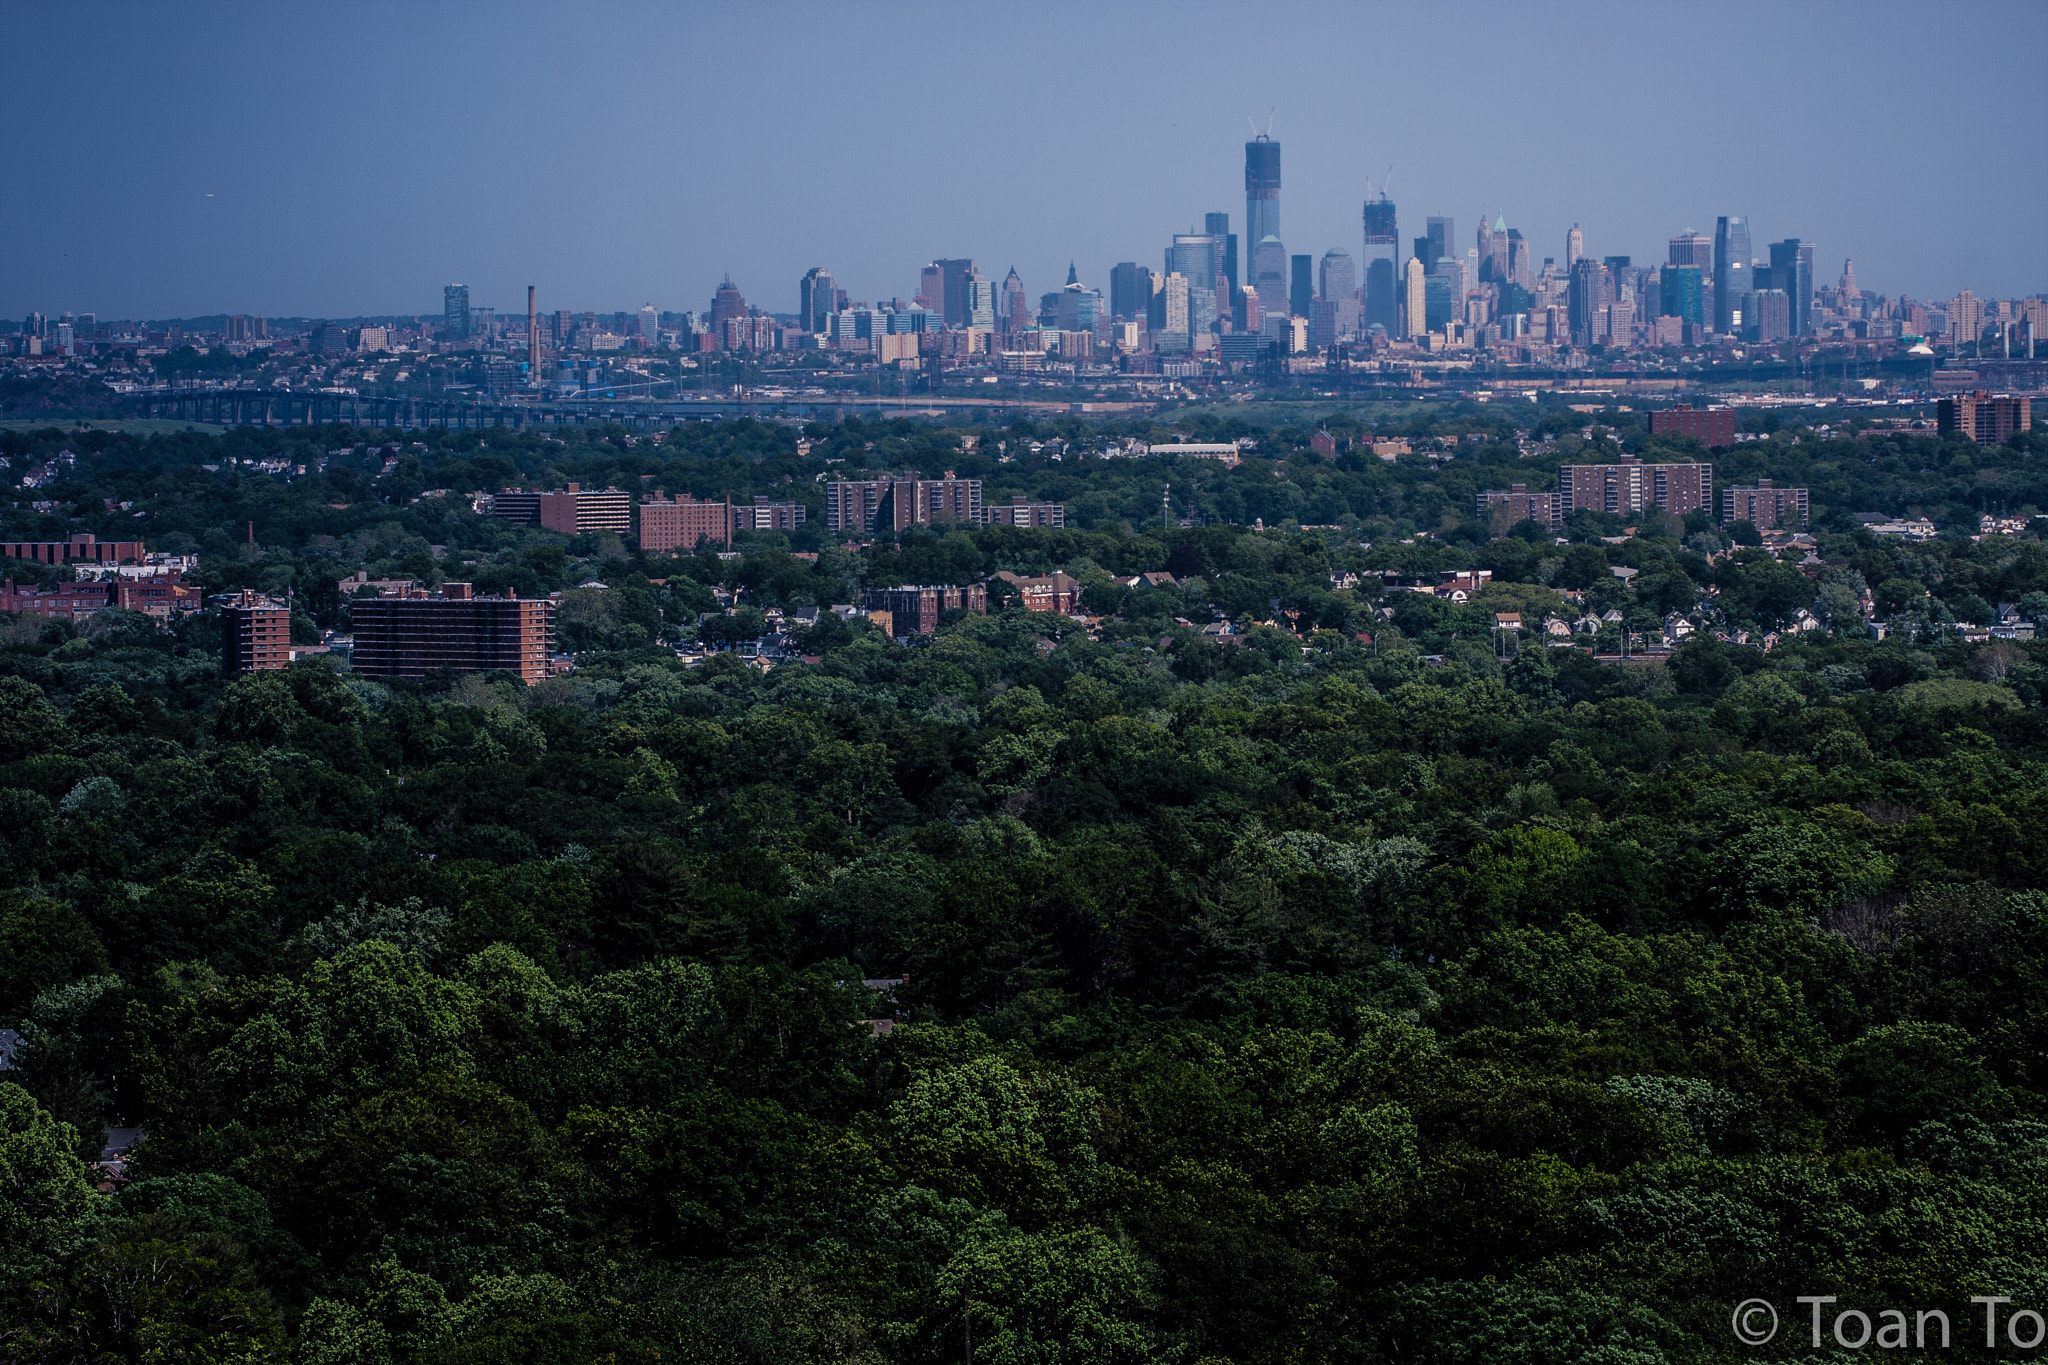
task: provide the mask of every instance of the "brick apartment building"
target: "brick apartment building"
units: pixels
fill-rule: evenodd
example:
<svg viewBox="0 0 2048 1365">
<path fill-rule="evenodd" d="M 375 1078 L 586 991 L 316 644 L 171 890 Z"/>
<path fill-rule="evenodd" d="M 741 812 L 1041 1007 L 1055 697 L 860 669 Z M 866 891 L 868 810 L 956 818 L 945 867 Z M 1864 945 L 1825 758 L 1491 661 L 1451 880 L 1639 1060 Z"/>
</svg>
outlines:
<svg viewBox="0 0 2048 1365">
<path fill-rule="evenodd" d="M 733 511 L 729 498 L 721 501 L 699 501 L 686 495 L 671 501 L 655 495 L 644 495 L 639 507 L 639 546 L 647 554 L 662 554 L 678 550 L 692 553 L 701 542 L 708 542 L 721 548 L 730 548 Z"/>
<path fill-rule="evenodd" d="M 248 590 L 216 598 L 222 635 L 222 674 L 228 676 L 285 668 L 290 664 L 290 611 L 283 603 Z"/>
<path fill-rule="evenodd" d="M 804 524 L 807 517 L 807 509 L 804 504 L 792 501 L 771 502 L 766 496 L 753 496 L 750 504 L 734 506 L 732 510 L 732 530 L 737 531 L 793 531 Z"/>
<path fill-rule="evenodd" d="M 2011 436 L 2031 429 L 2031 399 L 2027 397 L 1994 396 L 1980 390 L 1970 394 L 1941 399 L 1937 405 L 1937 434 L 1959 432 L 1981 444 L 1989 445 L 2002 443 Z"/>
<path fill-rule="evenodd" d="M 459 672 L 500 671 L 515 673 L 531 685 L 548 677 L 553 646 L 554 603 L 548 600 L 473 596 L 470 583 L 443 583 L 440 596 L 415 594 L 356 598 L 349 603 L 354 626 L 353 671 L 373 678 L 417 678 L 441 669 Z"/>
<path fill-rule="evenodd" d="M 1008 505 L 982 505 L 980 519 L 981 525 L 1007 525 L 1020 527 L 1065 528 L 1065 510 L 1063 504 L 1048 502 L 1031 502 L 1022 495 L 1014 495 Z"/>
<path fill-rule="evenodd" d="M 1030 611 L 1064 614 L 1080 610 L 1081 583 L 1063 572 L 1035 578 L 1025 578 L 1007 571 L 997 573 L 994 577 L 1010 584 L 1018 591 L 1021 606 Z"/>
<path fill-rule="evenodd" d="M 1547 492 L 1530 492 L 1525 483 L 1512 483 L 1509 491 L 1485 490 L 1477 493 L 1475 499 L 1475 513 L 1480 520 L 1489 521 L 1499 518 L 1506 527 L 1524 520 L 1532 520 L 1546 526 L 1556 525 L 1561 519 L 1556 513 L 1557 495 Z"/>
<path fill-rule="evenodd" d="M 84 561 L 107 564 L 117 564 L 129 561 L 141 561 L 145 556 L 144 542 L 100 541 L 90 533 L 79 533 L 62 542 L 0 542 L 0 556 L 35 560 L 47 563 L 60 564 Z"/>
<path fill-rule="evenodd" d="M 888 477 L 861 481 L 835 480 L 825 484 L 827 530 L 842 533 L 873 533 L 901 531 L 913 525 L 952 524 L 970 526 L 981 524 L 981 480 L 949 477 L 936 480 Z"/>
<path fill-rule="evenodd" d="M 1731 408 L 1717 408 L 1698 410 L 1684 405 L 1666 410 L 1653 410 L 1650 414 L 1650 431 L 1652 435 L 1669 433 L 1694 436 L 1711 449 L 1723 449 L 1735 443 L 1735 415 Z"/>
<path fill-rule="evenodd" d="M 562 490 L 548 492 L 513 489 L 495 495 L 491 515 L 519 524 L 535 526 L 566 534 L 610 532 L 624 537 L 632 532 L 633 495 L 615 488 L 584 490 L 573 481 Z"/>
<path fill-rule="evenodd" d="M 1552 525 L 1561 525 L 1574 511 L 1584 509 L 1628 516 L 1655 507 L 1678 516 L 1695 509 L 1712 510 L 1712 464 L 1700 463 L 1644 464 L 1634 456 L 1622 456 L 1616 464 L 1561 465 Z"/>
<path fill-rule="evenodd" d="M 1778 487 L 1770 479 L 1759 479 L 1754 487 L 1728 487 L 1722 493 L 1721 520 L 1724 525 L 1747 520 L 1760 530 L 1782 527 L 1805 529 L 1808 523 L 1809 501 L 1807 488 Z"/>
<path fill-rule="evenodd" d="M 908 586 L 899 588 L 869 590 L 863 594 L 863 608 L 871 612 L 889 612 L 892 622 L 892 633 L 900 639 L 912 634 L 933 634 L 944 611 L 962 609 L 978 613 L 986 613 L 986 588 L 979 583 L 963 587 Z"/>
</svg>

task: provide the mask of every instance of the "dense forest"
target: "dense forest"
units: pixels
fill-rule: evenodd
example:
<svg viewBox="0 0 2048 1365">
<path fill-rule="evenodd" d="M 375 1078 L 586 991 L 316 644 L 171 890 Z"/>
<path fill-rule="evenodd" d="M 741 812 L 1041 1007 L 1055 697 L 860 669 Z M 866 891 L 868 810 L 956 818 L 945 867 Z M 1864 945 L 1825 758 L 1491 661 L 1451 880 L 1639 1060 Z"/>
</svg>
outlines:
<svg viewBox="0 0 2048 1365">
<path fill-rule="evenodd" d="M 1418 445 L 1398 461 L 1310 453 L 1311 428 L 1245 429 L 1202 415 L 1180 431 L 1256 441 L 1239 469 L 1098 455 L 1153 424 L 720 426 L 585 434 L 31 431 L 0 434 L 19 491 L 5 539 L 93 533 L 198 555 L 208 588 L 292 589 L 302 636 L 347 626 L 349 573 L 555 592 L 576 671 L 531 687 L 492 674 L 387 686 L 314 661 L 224 681 L 210 619 L 0 620 L 0 1025 L 20 1035 L 0 1084 L 0 1359 L 40 1362 L 942 1362 L 1699 1362 L 1812 1359 L 1805 1294 L 1829 1344 L 1942 1310 L 1954 1359 L 2024 1359 L 2048 1285 L 2048 643 L 1961 638 L 2002 605 L 2048 622 L 2048 548 L 2036 535 L 1969 539 L 1978 510 L 2048 507 L 2048 437 L 1988 449 L 1923 433 L 1771 432 L 1719 466 L 1814 488 L 1816 543 L 1775 554 L 1699 517 L 1488 537 L 1471 490 L 1543 480 L 1580 451 L 1663 450 L 1624 414 L 1477 408 L 1371 414 Z M 817 477 L 863 469 L 948 469 L 1070 505 L 1069 531 L 951 530 L 843 549 L 821 527 L 668 559 L 474 515 L 468 491 L 554 481 L 817 501 Z M 686 668 L 671 643 L 731 636 L 745 611 L 849 601 L 864 586 L 1061 568 L 1081 577 L 1097 628 L 995 602 L 908 647 L 826 614 L 795 661 L 763 671 L 731 652 Z M 1491 611 L 1562 606 L 1561 588 L 1646 630 L 1675 612 L 1701 625 L 1672 655 L 1626 662 L 1492 636 Z M 1495 578 L 1471 603 L 1331 584 L 1333 571 L 1478 567 Z M 1855 511 L 1927 513 L 1949 534 L 1914 545 L 1871 538 Z M 1729 1313 L 1760 1296 L 1784 1319 L 1768 1347 L 1740 1347 Z M 1824 625 L 1762 649 L 1713 637 L 1784 625 L 1805 609 Z M 111 1129 L 145 1129 L 119 1174 L 94 1167 Z M 1990 1350 L 1975 1296 L 2009 1296 Z"/>
</svg>

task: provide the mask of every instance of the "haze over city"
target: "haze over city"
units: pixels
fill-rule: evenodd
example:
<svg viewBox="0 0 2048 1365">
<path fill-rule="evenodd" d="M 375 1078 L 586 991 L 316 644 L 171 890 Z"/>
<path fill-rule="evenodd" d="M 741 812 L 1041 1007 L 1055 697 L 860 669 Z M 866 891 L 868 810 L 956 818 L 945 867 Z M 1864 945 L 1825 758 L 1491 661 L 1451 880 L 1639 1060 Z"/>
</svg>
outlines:
<svg viewBox="0 0 2048 1365">
<path fill-rule="evenodd" d="M 1525 5 L 1178 5 L 602 7 L 333 5 L 10 6 L 13 69 L 62 75 L 62 95 L 16 101 L 0 130 L 14 210 L 0 220 L 0 314 L 70 311 L 158 319 L 233 311 L 303 317 L 434 313 L 448 280 L 466 280 L 476 304 L 523 310 L 529 282 L 547 307 L 702 309 L 726 272 L 764 309 L 793 311 L 800 273 L 823 264 L 855 300 L 913 296 L 925 261 L 971 255 L 993 279 L 1014 265 L 1034 298 L 1076 270 L 1099 289 L 1117 260 L 1157 264 L 1161 246 L 1217 209 L 1241 216 L 1247 116 L 1285 146 L 1282 234 L 1291 252 L 1360 251 L 1360 202 L 1391 168 L 1405 240 L 1433 213 L 1455 218 L 1462 250 L 1483 213 L 1521 229 L 1539 263 L 1579 224 L 1588 255 L 1662 259 L 1667 238 L 1747 214 L 1753 240 L 1806 239 L 1828 280 L 1853 256 L 1859 281 L 1886 294 L 2012 296 L 2044 287 L 2035 238 L 2048 213 L 2048 127 L 2019 110 L 2048 49 L 2048 8 L 2036 4 L 1743 6 Z"/>
</svg>

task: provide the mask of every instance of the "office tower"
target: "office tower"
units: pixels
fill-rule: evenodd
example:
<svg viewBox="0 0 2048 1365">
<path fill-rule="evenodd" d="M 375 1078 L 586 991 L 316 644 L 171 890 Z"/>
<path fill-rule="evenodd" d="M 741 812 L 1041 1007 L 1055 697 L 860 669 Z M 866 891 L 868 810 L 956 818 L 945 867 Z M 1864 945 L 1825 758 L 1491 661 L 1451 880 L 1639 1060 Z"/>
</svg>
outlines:
<svg viewBox="0 0 2048 1365">
<path fill-rule="evenodd" d="M 1688 229 L 1671 239 L 1668 244 L 1668 264 L 1675 266 L 1690 266 L 1699 268 L 1704 274 L 1712 269 L 1714 257 L 1714 239 Z"/>
<path fill-rule="evenodd" d="M 1714 330 L 1730 334 L 1746 324 L 1746 300 L 1754 287 L 1751 276 L 1751 243 L 1747 217 L 1723 216 L 1717 219 L 1713 257 Z"/>
<path fill-rule="evenodd" d="M 1581 255 L 1571 268 L 1568 297 L 1568 325 L 1575 345 L 1589 345 L 1597 338 L 1597 313 L 1609 303 L 1605 268 L 1599 262 Z"/>
<path fill-rule="evenodd" d="M 1297 254 L 1290 257 L 1289 309 L 1292 315 L 1298 317 L 1308 317 L 1311 313 L 1314 296 L 1313 275 L 1313 258 L 1306 254 Z"/>
<path fill-rule="evenodd" d="M 1210 212 L 1205 215 L 1204 232 L 1216 241 L 1219 254 L 1218 283 L 1226 281 L 1233 294 L 1240 285 L 1238 236 L 1229 231 L 1229 214 L 1225 212 Z"/>
<path fill-rule="evenodd" d="M 1509 228 L 1507 233 L 1508 241 L 1507 254 L 1508 268 L 1507 279 L 1516 284 L 1525 287 L 1535 278 L 1530 255 L 1524 235 L 1519 228 Z"/>
<path fill-rule="evenodd" d="M 1425 239 L 1418 238 L 1417 255 L 1425 255 L 1425 268 L 1433 268 L 1444 256 L 1456 254 L 1454 218 L 1446 216 L 1428 216 L 1425 221 Z M 1428 243 L 1426 254 L 1419 243 L 1424 240 Z"/>
<path fill-rule="evenodd" d="M 1250 286 L 1256 288 L 1262 301 L 1262 313 L 1268 316 L 1284 314 L 1289 290 L 1289 263 L 1287 250 L 1277 237 L 1268 236 L 1259 242 L 1253 253 L 1250 274 Z"/>
<path fill-rule="evenodd" d="M 1790 238 L 1769 246 L 1773 286 L 1788 295 L 1791 311 L 1789 336 L 1804 336 L 1812 333 L 1813 275 L 1814 248 L 1812 243 Z"/>
<path fill-rule="evenodd" d="M 1217 318 L 1217 253 L 1215 240 L 1207 234 L 1177 234 L 1168 253 L 1168 272 L 1180 274 L 1186 281 L 1190 336 L 1207 333 Z"/>
<path fill-rule="evenodd" d="M 727 275 L 714 293 L 710 311 L 710 324 L 713 331 L 719 333 L 724 332 L 724 323 L 729 319 L 747 317 L 748 307 L 742 294 Z"/>
<path fill-rule="evenodd" d="M 1857 307 L 1861 297 L 1855 278 L 1852 259 L 1845 258 L 1844 266 L 1838 285 L 1842 309 L 1847 310 Z"/>
<path fill-rule="evenodd" d="M 968 326 L 967 282 L 975 263 L 969 258 L 939 259 L 924 268 L 920 297 L 925 307 L 941 313 L 946 327 L 959 328 Z"/>
<path fill-rule="evenodd" d="M 1427 331 L 1427 270 L 1419 257 L 1409 257 L 1404 271 L 1403 308 L 1401 323 L 1401 336 L 1412 338 Z"/>
<path fill-rule="evenodd" d="M 1476 253 L 1479 263 L 1476 279 L 1492 280 L 1491 266 L 1494 233 L 1493 226 L 1482 214 L 1476 235 Z"/>
<path fill-rule="evenodd" d="M 1446 329 L 1455 316 L 1455 311 L 1462 296 L 1463 263 L 1455 257 L 1447 256 L 1440 260 L 1428 271 L 1425 281 L 1425 318 L 1426 330 L 1434 332 Z"/>
<path fill-rule="evenodd" d="M 1340 248 L 1334 248 L 1325 253 L 1319 265 L 1319 294 L 1325 301 L 1338 302 L 1355 298 L 1357 286 L 1354 262 L 1347 252 Z"/>
<path fill-rule="evenodd" d="M 472 324 L 468 286 L 464 284 L 451 284 L 444 287 L 444 332 L 451 337 L 469 337 Z"/>
<path fill-rule="evenodd" d="M 528 339 L 529 362 L 528 381 L 530 386 L 539 384 L 541 376 L 541 354 L 539 321 L 536 302 L 536 288 L 529 284 Z"/>
<path fill-rule="evenodd" d="M 1058 326 L 1061 331 L 1093 331 L 1100 314 L 1101 294 L 1081 284 L 1075 277 L 1062 289 L 1059 299 Z"/>
<path fill-rule="evenodd" d="M 354 638 L 351 666 L 354 673 L 373 678 L 419 678 L 440 670 L 459 672 L 502 671 L 516 674 L 530 684 L 546 679 L 553 645 L 554 603 L 544 599 L 474 597 L 469 583 L 443 583 L 439 597 L 360 597 L 350 601 Z"/>
<path fill-rule="evenodd" d="M 1574 268 L 1584 254 L 1583 235 L 1576 222 L 1567 234 L 1565 252 L 1565 265 L 1567 272 Z"/>
<path fill-rule="evenodd" d="M 1003 283 L 1001 294 L 1003 306 L 1005 330 L 1012 333 L 1024 331 L 1029 327 L 1032 320 L 1026 290 L 1014 266 L 1009 270 Z"/>
<path fill-rule="evenodd" d="M 1381 326 L 1389 338 L 1400 334 L 1400 297 L 1396 274 L 1399 261 L 1399 245 L 1396 206 L 1383 190 L 1375 196 L 1369 183 L 1362 210 L 1364 247 L 1362 260 L 1365 273 L 1363 327 Z"/>
<path fill-rule="evenodd" d="M 656 346 L 659 340 L 659 315 L 656 309 L 650 304 L 644 304 L 638 315 L 638 324 L 639 336 L 648 347 Z"/>
<path fill-rule="evenodd" d="M 1668 265 L 1661 271 L 1660 291 L 1660 312 L 1662 316 L 1674 317 L 1704 327 L 1704 275 L 1698 264 Z"/>
<path fill-rule="evenodd" d="M 1123 262 L 1113 267 L 1111 277 L 1111 315 L 1117 319 L 1134 321 L 1148 318 L 1154 286 L 1152 271 L 1133 262 Z"/>
<path fill-rule="evenodd" d="M 1279 199 L 1281 184 L 1281 146 L 1262 133 L 1245 145 L 1245 183 L 1247 206 L 1244 241 L 1254 250 L 1269 237 L 1280 238 Z"/>
<path fill-rule="evenodd" d="M 805 273 L 799 284 L 799 312 L 800 324 L 805 330 L 816 333 L 826 331 L 830 314 L 837 311 L 837 281 L 825 267 L 813 267 Z"/>
<path fill-rule="evenodd" d="M 1237 332 L 1258 334 L 1262 329 L 1262 316 L 1260 302 L 1256 288 L 1247 285 L 1239 291 L 1234 322 Z"/>
</svg>

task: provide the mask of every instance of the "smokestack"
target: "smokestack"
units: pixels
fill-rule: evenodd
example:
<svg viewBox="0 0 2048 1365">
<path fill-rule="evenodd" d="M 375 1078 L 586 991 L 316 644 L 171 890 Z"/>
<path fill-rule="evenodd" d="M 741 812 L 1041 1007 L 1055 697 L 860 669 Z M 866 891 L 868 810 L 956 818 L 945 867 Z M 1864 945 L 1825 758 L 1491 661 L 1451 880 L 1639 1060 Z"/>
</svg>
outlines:
<svg viewBox="0 0 2048 1365">
<path fill-rule="evenodd" d="M 540 369 L 540 355 L 536 305 L 536 291 L 534 285 L 529 285 L 529 308 L 528 329 L 529 351 L 529 381 L 531 385 L 538 386 L 541 380 Z"/>
</svg>

